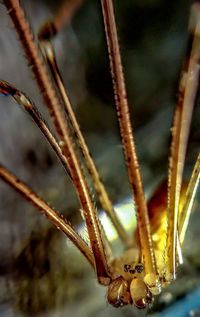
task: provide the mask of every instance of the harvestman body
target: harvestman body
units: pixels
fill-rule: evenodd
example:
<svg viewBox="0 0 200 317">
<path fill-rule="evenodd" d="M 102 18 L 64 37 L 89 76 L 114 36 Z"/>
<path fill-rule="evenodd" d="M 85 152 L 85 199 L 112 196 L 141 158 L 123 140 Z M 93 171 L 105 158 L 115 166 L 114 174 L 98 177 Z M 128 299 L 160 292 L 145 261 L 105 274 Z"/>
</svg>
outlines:
<svg viewBox="0 0 200 317">
<path fill-rule="evenodd" d="M 62 230 L 86 258 L 96 272 L 99 283 L 108 287 L 107 298 L 109 303 L 116 307 L 132 304 L 139 308 L 146 308 L 152 301 L 153 296 L 160 293 L 161 289 L 173 281 L 176 277 L 177 266 L 182 262 L 181 250 L 199 180 L 200 168 L 200 153 L 198 157 L 186 191 L 181 193 L 183 169 L 192 113 L 199 84 L 200 40 L 200 4 L 194 4 L 192 10 L 192 16 L 189 28 L 190 34 L 188 50 L 181 76 L 176 108 L 173 122 L 168 181 L 168 186 L 161 187 L 154 195 L 151 201 L 147 204 L 145 200 L 142 182 L 135 147 L 131 123 L 115 22 L 112 0 L 101 0 L 104 23 L 114 90 L 117 113 L 126 164 L 128 172 L 130 185 L 136 206 L 137 224 L 137 251 L 133 247 L 133 238 L 128 235 L 118 218 L 100 178 L 78 125 L 60 75 L 55 58 L 54 51 L 51 39 L 57 34 L 64 24 L 68 22 L 76 10 L 81 4 L 82 0 L 69 0 L 58 13 L 53 20 L 44 25 L 38 35 L 40 47 L 33 41 L 33 37 L 22 8 L 17 0 L 4 0 L 5 5 L 12 20 L 25 53 L 45 101 L 56 130 L 57 138 L 52 134 L 34 105 L 23 93 L 5 81 L 0 81 L 0 93 L 11 97 L 28 112 L 53 148 L 70 178 L 76 190 L 85 219 L 91 247 L 89 247 L 66 221 L 25 184 L 4 167 L 0 165 L 0 177 L 17 191 L 51 221 L 58 229 Z M 102 207 L 110 218 L 125 246 L 126 250 L 120 258 L 113 259 L 106 236 L 99 222 L 96 209 L 89 192 L 87 179 L 81 167 L 80 159 L 77 155 L 77 148 L 84 161 L 100 200 Z M 167 204 L 156 206 L 157 198 L 163 195 L 168 198 Z M 42 53 L 50 70 L 52 78 L 47 75 L 47 71 L 40 54 Z M 164 216 L 167 220 L 167 228 L 162 226 Z M 155 237 L 163 237 L 163 230 L 166 238 L 164 242 Z M 183 206 L 180 211 L 180 198 Z M 64 111 L 67 115 L 66 122 Z"/>
</svg>

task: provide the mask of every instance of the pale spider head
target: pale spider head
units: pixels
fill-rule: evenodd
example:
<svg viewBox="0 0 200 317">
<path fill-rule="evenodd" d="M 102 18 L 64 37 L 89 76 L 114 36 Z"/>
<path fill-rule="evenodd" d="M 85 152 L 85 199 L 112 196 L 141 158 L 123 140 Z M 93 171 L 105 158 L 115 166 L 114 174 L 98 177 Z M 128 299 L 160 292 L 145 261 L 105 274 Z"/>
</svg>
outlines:
<svg viewBox="0 0 200 317">
<path fill-rule="evenodd" d="M 148 288 L 142 278 L 134 277 L 131 281 L 127 281 L 121 276 L 112 281 L 108 288 L 107 297 L 108 302 L 113 306 L 116 307 L 122 307 L 129 304 L 132 304 L 139 309 L 144 309 L 149 307 L 153 301 L 153 297 L 152 294 Z"/>
</svg>

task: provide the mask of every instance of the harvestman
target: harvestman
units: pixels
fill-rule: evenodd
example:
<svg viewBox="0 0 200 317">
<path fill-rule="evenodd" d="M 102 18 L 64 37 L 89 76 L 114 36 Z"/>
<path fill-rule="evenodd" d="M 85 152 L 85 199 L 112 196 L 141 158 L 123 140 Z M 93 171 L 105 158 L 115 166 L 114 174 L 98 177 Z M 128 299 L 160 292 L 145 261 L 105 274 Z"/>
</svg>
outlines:
<svg viewBox="0 0 200 317">
<path fill-rule="evenodd" d="M 4 167 L 0 165 L 0 177 L 17 191 L 43 214 L 59 229 L 64 232 L 85 257 L 96 272 L 99 283 L 108 287 L 107 296 L 108 302 L 116 307 L 132 304 L 139 308 L 145 308 L 152 302 L 153 296 L 159 294 L 163 288 L 175 279 L 178 265 L 182 263 L 181 249 L 198 185 L 200 172 L 200 154 L 199 154 L 185 193 L 181 194 L 182 178 L 186 149 L 190 127 L 191 118 L 199 83 L 200 41 L 200 5 L 196 3 L 192 8 L 192 16 L 189 27 L 190 34 L 188 49 L 181 76 L 172 130 L 172 139 L 169 164 L 168 189 L 160 188 L 148 204 L 145 200 L 141 176 L 134 142 L 118 41 L 112 0 L 101 0 L 102 9 L 115 97 L 116 109 L 130 185 L 136 206 L 137 224 L 137 250 L 133 248 L 134 243 L 133 238 L 128 235 L 118 218 L 98 173 L 79 128 L 60 74 L 57 66 L 53 48 L 52 39 L 70 19 L 82 2 L 81 0 L 70 0 L 63 6 L 54 19 L 43 26 L 38 35 L 40 49 L 35 42 L 29 26 L 18 0 L 4 0 L 5 5 L 12 20 L 25 53 L 53 121 L 56 133 L 56 137 L 52 134 L 35 106 L 23 93 L 5 81 L 0 81 L 0 90 L 2 94 L 12 97 L 17 103 L 29 113 L 56 153 L 74 186 L 83 211 L 90 241 L 90 248 L 85 242 L 64 219 L 25 184 Z M 95 207 L 88 188 L 88 179 L 85 174 L 86 167 L 92 180 L 102 206 L 114 225 L 120 238 L 124 243 L 126 250 L 120 258 L 113 259 L 111 250 L 104 231 L 100 224 Z M 155 203 L 161 195 L 168 197 L 166 206 L 162 206 Z M 47 74 L 44 58 L 51 73 L 51 79 Z M 163 229 L 166 233 L 164 244 L 161 235 Z M 83 172 L 80 162 L 84 158 L 85 167 Z M 164 216 L 167 220 L 167 227 L 162 226 Z M 183 203 L 180 210 L 180 199 Z"/>
</svg>

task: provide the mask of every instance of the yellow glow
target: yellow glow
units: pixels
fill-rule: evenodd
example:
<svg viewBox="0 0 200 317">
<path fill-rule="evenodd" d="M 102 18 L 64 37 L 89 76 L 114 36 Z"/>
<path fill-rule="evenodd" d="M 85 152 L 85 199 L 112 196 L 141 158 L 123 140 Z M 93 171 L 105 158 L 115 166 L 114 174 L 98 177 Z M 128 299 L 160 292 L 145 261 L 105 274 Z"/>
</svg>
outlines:
<svg viewBox="0 0 200 317">
<path fill-rule="evenodd" d="M 121 203 L 113 207 L 115 208 L 117 215 L 125 228 L 129 233 L 129 231 L 133 231 L 136 227 L 135 209 L 131 198 L 125 200 Z M 106 214 L 104 213 L 106 212 L 101 211 L 100 214 L 99 218 L 107 236 L 108 240 L 112 242 L 118 239 L 118 235 L 110 220 Z M 85 225 L 81 225 L 79 229 L 79 233 L 83 236 L 85 235 Z"/>
</svg>

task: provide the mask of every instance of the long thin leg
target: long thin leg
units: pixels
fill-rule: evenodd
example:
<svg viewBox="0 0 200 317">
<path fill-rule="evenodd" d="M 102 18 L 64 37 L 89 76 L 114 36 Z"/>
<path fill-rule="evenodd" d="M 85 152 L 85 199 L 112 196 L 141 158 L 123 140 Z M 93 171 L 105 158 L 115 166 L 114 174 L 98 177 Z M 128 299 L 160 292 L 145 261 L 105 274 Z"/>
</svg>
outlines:
<svg viewBox="0 0 200 317">
<path fill-rule="evenodd" d="M 200 180 L 200 153 L 199 153 L 189 182 L 183 204 L 183 208 L 180 215 L 178 223 L 178 228 L 180 240 L 180 243 L 183 244 L 191 213 L 195 197 L 198 187 Z"/>
<path fill-rule="evenodd" d="M 128 169 L 129 179 L 132 191 L 136 204 L 140 244 L 146 275 L 145 280 L 149 287 L 153 287 L 158 286 L 157 273 L 154 251 L 153 248 L 147 209 L 139 167 L 132 130 L 129 110 L 126 91 L 122 65 L 115 21 L 113 5 L 111 0 L 101 0 L 105 28 L 108 47 L 110 63 L 112 75 L 117 113 L 120 129 L 126 163 Z"/>
<path fill-rule="evenodd" d="M 14 25 L 18 34 L 25 53 L 35 77 L 51 116 L 58 134 L 63 142 L 62 151 L 66 158 L 67 159 L 70 172 L 82 209 L 84 213 L 92 250 L 94 255 L 96 270 L 99 282 L 106 285 L 110 282 L 110 274 L 107 261 L 105 254 L 100 228 L 98 221 L 96 210 L 92 201 L 86 181 L 81 168 L 81 165 L 76 155 L 71 137 L 69 128 L 66 124 L 60 104 L 47 73 L 47 71 L 41 59 L 39 50 L 33 40 L 33 36 L 27 21 L 26 21 L 24 12 L 18 0 L 5 0 L 4 3 L 8 9 L 8 13 L 12 19 Z"/>
<path fill-rule="evenodd" d="M 82 4 L 83 0 L 68 0 L 70 1 L 65 1 L 53 18 L 44 24 L 38 33 L 39 44 L 45 59 L 48 65 L 57 89 L 60 95 L 66 114 L 71 126 L 74 137 L 73 143 L 79 148 L 84 158 L 84 162 L 81 164 L 86 163 L 86 167 L 89 173 L 90 178 L 93 180 L 93 184 L 98 195 L 102 206 L 105 211 L 110 218 L 119 234 L 122 238 L 128 247 L 128 236 L 117 216 L 103 184 L 100 179 L 99 175 L 83 136 L 81 132 L 68 96 L 64 86 L 62 78 L 58 68 L 53 47 L 51 40 L 65 25 L 68 25 L 75 14 Z M 106 256 L 108 261 L 112 259 L 112 254 L 111 247 L 101 223 L 99 223 Z"/>
<path fill-rule="evenodd" d="M 38 110 L 30 99 L 28 99 L 26 95 L 22 92 L 18 90 L 7 82 L 3 81 L 0 81 L 0 93 L 6 96 L 10 96 L 14 99 L 17 104 L 23 107 L 26 111 L 32 118 L 37 125 L 45 136 L 59 158 L 65 169 L 69 175 L 70 177 L 70 174 L 68 168 L 68 163 L 65 157 L 62 153 L 61 149 L 57 141 L 45 123 L 44 120 Z M 104 245 L 107 256 L 109 255 L 112 256 L 112 252 L 108 248 L 107 242 L 105 234 L 103 236 L 104 240 Z M 103 231 L 103 229 L 101 226 L 101 231 Z"/>
<path fill-rule="evenodd" d="M 60 160 L 66 171 L 69 176 L 71 177 L 69 172 L 68 163 L 65 157 L 62 152 L 57 140 L 49 129 L 41 115 L 31 100 L 27 98 L 25 94 L 22 92 L 18 90 L 13 86 L 7 82 L 3 81 L 0 81 L 0 93 L 6 96 L 10 96 L 14 99 L 16 103 L 22 107 L 32 118 L 42 132 L 53 149 Z"/>
<path fill-rule="evenodd" d="M 75 116 L 73 109 L 66 91 L 64 87 L 63 81 L 56 62 L 54 50 L 52 45 L 49 40 L 40 39 L 40 43 L 46 59 L 49 66 L 59 92 L 60 92 L 62 100 L 65 106 L 66 112 L 74 130 L 76 138 L 78 142 L 81 151 L 85 160 L 86 165 L 92 180 L 100 201 L 103 209 L 111 220 L 120 237 L 127 247 L 131 242 L 129 237 L 121 223 L 114 209 L 110 199 L 106 190 L 101 180 L 98 172 L 90 153 L 85 140 L 80 130 L 80 128 Z"/>
<path fill-rule="evenodd" d="M 53 37 L 58 33 L 60 32 L 63 27 L 67 24 L 69 24 L 72 18 L 76 12 L 81 6 L 83 4 L 84 0 L 67 0 L 69 1 L 64 1 L 60 8 L 53 18 L 53 19 L 45 23 L 42 27 L 38 35 L 39 39 L 49 39 Z"/>
<path fill-rule="evenodd" d="M 179 209 L 178 223 L 177 242 L 177 250 L 178 264 L 183 264 L 183 259 L 182 254 L 181 247 L 184 241 L 186 232 L 188 227 L 190 217 L 192 210 L 199 183 L 200 179 L 200 153 L 199 153 L 188 185 L 187 188 L 184 199 L 183 204 L 182 210 Z"/>
<path fill-rule="evenodd" d="M 58 229 L 64 232 L 64 233 L 72 242 L 79 250 L 85 257 L 94 269 L 95 267 L 94 259 L 90 249 L 86 243 L 62 217 L 45 202 L 24 183 L 13 175 L 13 174 L 0 164 L 0 178 L 5 181 L 8 185 L 12 187 L 18 192 L 28 201 L 37 208 L 40 213 L 45 215 Z"/>
<path fill-rule="evenodd" d="M 169 170 L 168 189 L 168 228 L 167 237 L 166 260 L 166 271 L 165 278 L 167 283 L 176 278 L 176 258 L 178 218 L 180 196 L 181 184 L 187 144 L 191 120 L 194 105 L 199 83 L 199 72 L 200 50 L 200 25 L 199 21 L 195 21 L 196 26 L 192 28 L 189 40 L 188 54 L 184 66 L 183 72 L 181 78 L 178 97 L 172 130 L 172 140 Z M 194 5 L 193 9 L 195 12 L 200 9 L 199 5 Z"/>
<path fill-rule="evenodd" d="M 78 147 L 83 156 L 89 175 L 93 182 L 94 187 L 98 195 L 102 207 L 113 223 L 115 228 L 127 247 L 129 247 L 131 242 L 132 242 L 122 225 L 114 209 L 104 186 L 101 180 L 84 138 L 80 130 L 80 128 L 75 116 L 71 103 L 68 96 L 60 73 L 57 64 L 54 49 L 51 40 L 66 24 L 69 24 L 72 18 L 82 4 L 83 0 L 69 0 L 71 1 L 64 2 L 60 9 L 50 21 L 44 24 L 38 33 L 38 37 L 41 49 L 46 60 L 57 89 L 60 95 L 63 105 L 71 126 L 74 137 L 74 142 Z M 110 245 L 103 228 L 100 223 L 101 231 L 106 255 L 108 260 L 112 258 L 112 253 Z"/>
<path fill-rule="evenodd" d="M 83 1 L 84 0 L 71 0 L 64 3 L 60 9 L 55 15 L 49 22 L 45 23 L 38 33 L 38 37 L 41 49 L 46 60 L 58 91 L 60 94 L 62 101 L 64 105 L 67 116 L 73 129 L 73 133 L 75 136 L 74 142 L 78 140 L 78 146 L 84 158 L 85 163 L 90 176 L 93 182 L 94 187 L 97 193 L 102 207 L 112 222 L 119 236 L 127 247 L 131 246 L 132 241 L 126 232 L 117 215 L 111 201 L 105 188 L 100 178 L 100 176 L 93 160 L 81 131 L 75 115 L 69 98 L 66 90 L 64 86 L 63 80 L 58 67 L 56 60 L 55 52 L 51 41 L 54 36 L 67 24 L 69 24 L 72 18 L 80 7 Z M 110 249 L 108 241 L 106 242 L 107 239 L 104 233 L 104 244 L 107 249 Z M 108 253 L 112 254 L 111 249 Z M 103 232 L 103 228 L 101 228 L 102 234 Z"/>
</svg>

